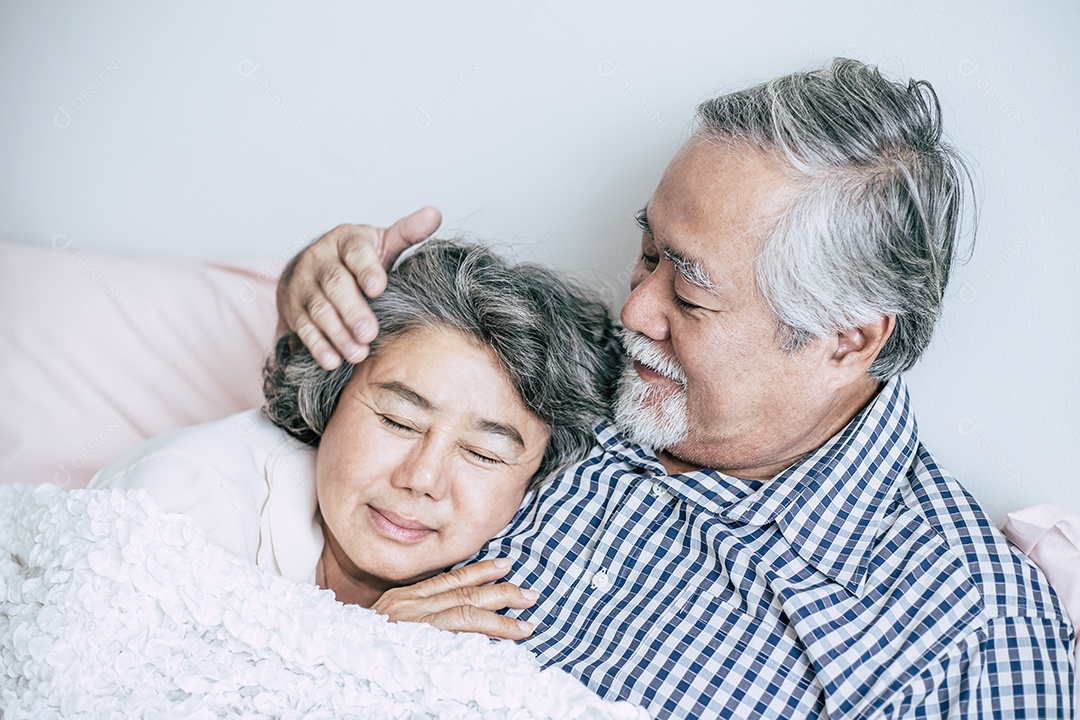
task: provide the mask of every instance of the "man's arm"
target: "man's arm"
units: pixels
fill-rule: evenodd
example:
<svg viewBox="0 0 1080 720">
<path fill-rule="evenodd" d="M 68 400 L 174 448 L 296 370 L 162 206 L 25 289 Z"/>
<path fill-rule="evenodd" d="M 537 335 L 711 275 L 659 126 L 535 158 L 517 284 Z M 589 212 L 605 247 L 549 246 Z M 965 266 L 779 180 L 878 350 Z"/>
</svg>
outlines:
<svg viewBox="0 0 1080 720">
<path fill-rule="evenodd" d="M 343 358 L 355 363 L 367 356 L 369 343 L 377 336 L 378 325 L 364 297 L 377 297 L 386 287 L 386 271 L 405 249 L 431 236 L 441 224 L 441 214 L 435 207 L 425 207 L 399 220 L 388 228 L 349 224 L 341 225 L 323 235 L 302 251 L 288 263 L 278 284 L 277 301 L 279 316 L 278 333 L 293 330 L 322 367 L 329 370 L 339 366 Z"/>
<path fill-rule="evenodd" d="M 1036 616 L 1006 616 L 995 618 L 956 642 L 917 676 L 903 683 L 887 701 L 876 700 L 852 714 L 860 717 L 872 715 L 887 718 L 943 717 L 979 720 L 986 718 L 1049 718 L 1071 720 L 1074 709 L 1071 628 L 1052 618 Z"/>
<path fill-rule="evenodd" d="M 1037 717 L 1070 719 L 1075 711 L 1072 630 L 1066 622 L 1039 615 L 1009 616 L 991 619 L 981 649 L 981 668 L 974 694 L 978 699 L 969 707 L 965 717 L 976 718 L 995 717 Z"/>
</svg>

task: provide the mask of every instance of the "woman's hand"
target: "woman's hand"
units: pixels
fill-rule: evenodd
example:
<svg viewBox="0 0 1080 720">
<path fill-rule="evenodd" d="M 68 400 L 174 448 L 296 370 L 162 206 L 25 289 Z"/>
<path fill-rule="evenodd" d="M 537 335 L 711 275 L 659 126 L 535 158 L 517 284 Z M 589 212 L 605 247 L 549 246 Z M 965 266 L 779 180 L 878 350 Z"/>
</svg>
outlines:
<svg viewBox="0 0 1080 720">
<path fill-rule="evenodd" d="M 534 629 L 533 624 L 497 614 L 495 610 L 506 608 L 524 609 L 533 605 L 540 596 L 534 591 L 520 588 L 512 583 L 486 584 L 506 575 L 513 563 L 507 558 L 485 560 L 433 577 L 410 586 L 391 589 L 384 593 L 372 608 L 392 621 L 424 622 L 452 632 L 477 632 L 499 639 L 521 640 L 531 635 Z"/>
<path fill-rule="evenodd" d="M 339 366 L 343 357 L 354 364 L 367 356 L 370 342 L 377 336 L 378 325 L 364 297 L 377 297 L 386 287 L 386 271 L 406 248 L 425 239 L 434 233 L 441 223 L 441 214 L 435 207 L 425 207 L 385 228 L 349 224 L 341 225 L 323 235 L 292 259 L 283 272 L 277 288 L 278 333 L 293 330 L 324 369 L 331 370 Z"/>
</svg>

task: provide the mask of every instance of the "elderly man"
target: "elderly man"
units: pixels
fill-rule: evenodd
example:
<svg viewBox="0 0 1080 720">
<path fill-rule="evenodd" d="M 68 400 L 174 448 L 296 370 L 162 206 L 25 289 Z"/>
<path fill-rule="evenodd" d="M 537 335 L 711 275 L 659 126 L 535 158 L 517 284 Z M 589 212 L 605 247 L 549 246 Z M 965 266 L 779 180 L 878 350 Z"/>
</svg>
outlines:
<svg viewBox="0 0 1080 720">
<path fill-rule="evenodd" d="M 697 130 L 672 160 L 639 218 L 643 243 L 622 315 L 628 359 L 611 425 L 599 426 L 594 453 L 528 499 L 510 526 L 482 555 L 512 559 L 508 583 L 481 585 L 505 572 L 489 559 L 400 592 L 416 619 L 521 639 L 545 663 L 566 669 L 602 695 L 639 702 L 659 717 L 1072 717 L 1071 627 L 1060 603 L 1039 570 L 1011 551 L 971 497 L 922 447 L 901 374 L 924 352 L 940 312 L 959 232 L 967 175 L 954 151 L 942 142 L 938 100 L 926 82 L 891 83 L 863 63 L 838 59 L 827 70 L 796 74 L 708 101 L 699 108 Z M 360 360 L 376 330 L 357 287 L 376 295 L 384 283 L 380 266 L 438 227 L 438 212 L 426 208 L 387 230 L 343 225 L 316 241 L 289 270 L 278 295 L 282 316 L 324 364 Z M 532 608 L 494 614 L 528 589 L 541 595 Z"/>
</svg>

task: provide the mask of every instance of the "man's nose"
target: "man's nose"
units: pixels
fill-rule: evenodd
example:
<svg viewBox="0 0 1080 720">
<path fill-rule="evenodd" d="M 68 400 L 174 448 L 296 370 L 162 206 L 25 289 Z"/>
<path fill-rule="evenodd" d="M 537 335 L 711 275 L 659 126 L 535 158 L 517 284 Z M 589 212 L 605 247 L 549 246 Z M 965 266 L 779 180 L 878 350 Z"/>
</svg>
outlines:
<svg viewBox="0 0 1080 720">
<path fill-rule="evenodd" d="M 620 315 L 621 322 L 627 329 L 637 331 L 657 341 L 666 341 L 669 336 L 669 328 L 663 291 L 664 283 L 663 272 L 658 268 L 642 277 L 636 277 L 630 294 L 623 306 Z"/>
</svg>

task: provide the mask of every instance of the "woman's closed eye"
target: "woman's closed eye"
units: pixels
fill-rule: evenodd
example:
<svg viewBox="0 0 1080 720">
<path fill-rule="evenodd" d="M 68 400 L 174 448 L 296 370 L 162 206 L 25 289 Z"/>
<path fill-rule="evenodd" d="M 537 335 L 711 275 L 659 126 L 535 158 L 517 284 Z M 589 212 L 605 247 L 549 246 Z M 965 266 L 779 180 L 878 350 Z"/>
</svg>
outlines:
<svg viewBox="0 0 1080 720">
<path fill-rule="evenodd" d="M 410 434 L 419 433 L 418 429 L 409 425 L 401 423 L 386 415 L 379 414 L 380 420 L 386 427 L 398 432 Z"/>
<path fill-rule="evenodd" d="M 463 450 L 469 455 L 482 463 L 494 465 L 503 464 L 503 461 L 494 455 L 482 450 L 470 447 L 463 446 Z"/>
</svg>

